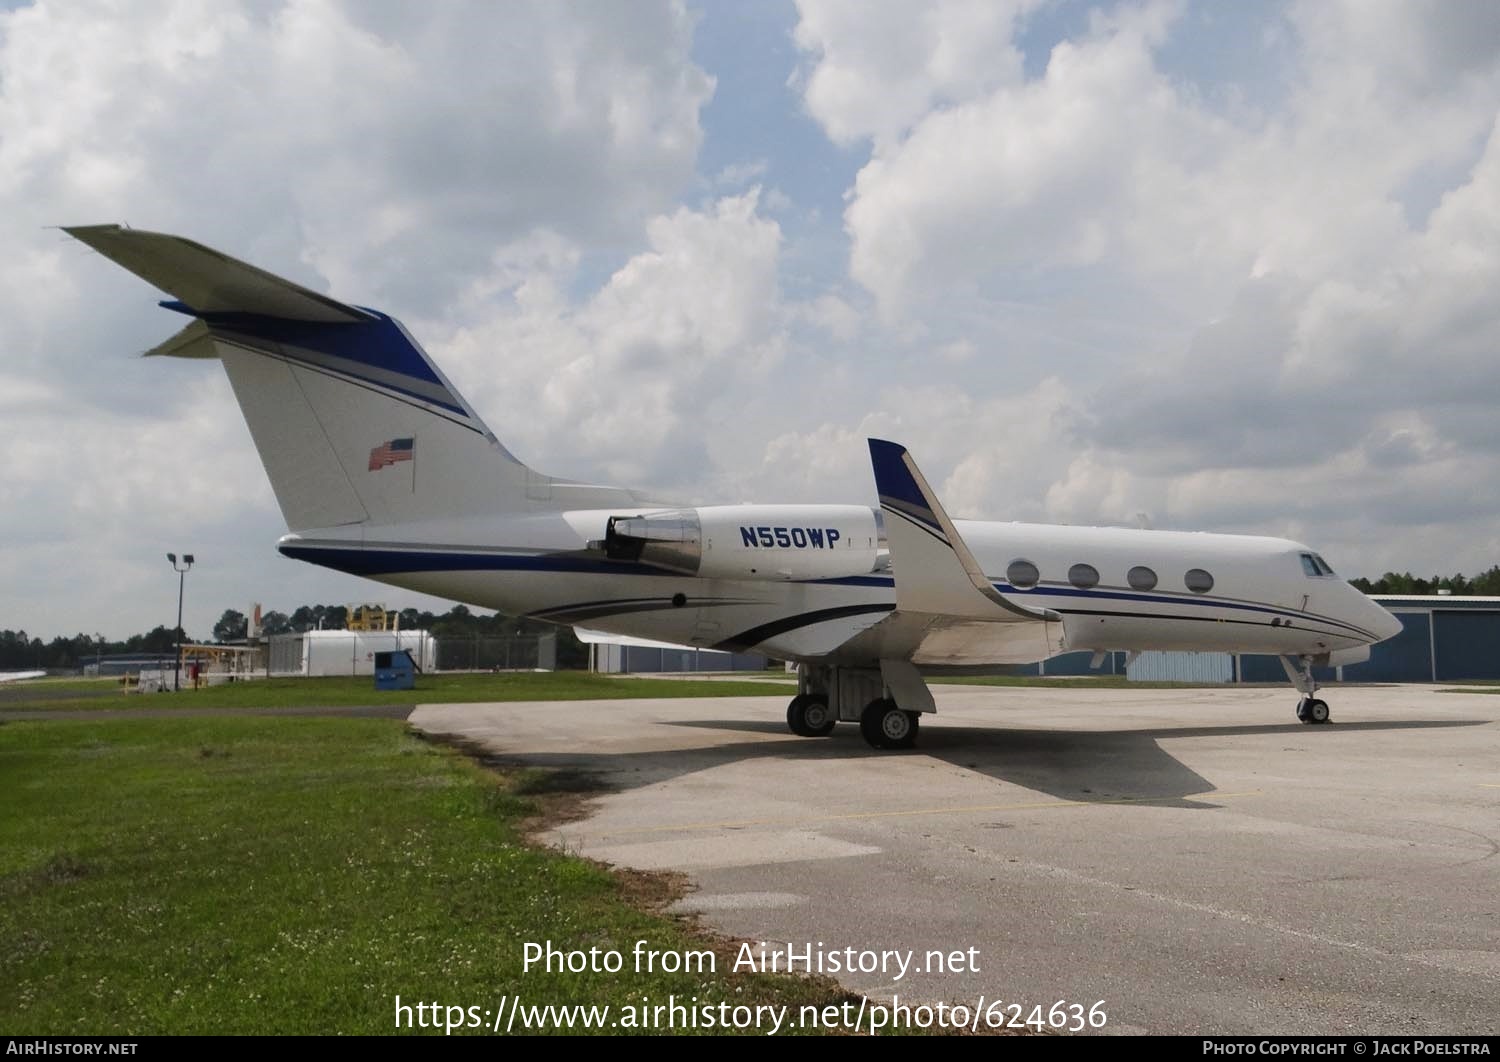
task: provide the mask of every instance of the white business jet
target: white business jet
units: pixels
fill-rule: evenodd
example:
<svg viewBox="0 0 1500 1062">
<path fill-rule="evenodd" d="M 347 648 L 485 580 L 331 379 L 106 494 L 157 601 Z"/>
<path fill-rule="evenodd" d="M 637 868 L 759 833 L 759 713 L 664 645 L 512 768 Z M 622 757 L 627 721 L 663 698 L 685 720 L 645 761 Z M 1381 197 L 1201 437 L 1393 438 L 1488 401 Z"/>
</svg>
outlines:
<svg viewBox="0 0 1500 1062">
<path fill-rule="evenodd" d="M 875 748 L 911 748 L 923 713 L 936 711 L 924 674 L 1040 661 L 1063 652 L 1091 650 L 1096 668 L 1111 651 L 1188 650 L 1278 655 L 1299 693 L 1298 719 L 1326 723 L 1329 705 L 1318 697 L 1314 668 L 1365 661 L 1370 645 L 1399 633 L 1399 621 L 1335 574 L 1318 553 L 1296 542 L 1266 537 L 951 520 L 907 450 L 892 442 L 869 440 L 880 506 L 828 505 L 673 506 L 628 489 L 583 484 L 536 473 L 507 450 L 395 318 L 345 304 L 179 237 L 108 225 L 69 228 L 65 231 L 173 297 L 160 305 L 191 318 L 185 328 L 147 354 L 219 359 L 226 370 L 290 531 L 278 544 L 286 556 L 429 594 L 561 624 L 679 645 L 753 652 L 799 664 L 799 691 L 787 710 L 789 728 L 817 738 L 850 721 Z"/>
</svg>

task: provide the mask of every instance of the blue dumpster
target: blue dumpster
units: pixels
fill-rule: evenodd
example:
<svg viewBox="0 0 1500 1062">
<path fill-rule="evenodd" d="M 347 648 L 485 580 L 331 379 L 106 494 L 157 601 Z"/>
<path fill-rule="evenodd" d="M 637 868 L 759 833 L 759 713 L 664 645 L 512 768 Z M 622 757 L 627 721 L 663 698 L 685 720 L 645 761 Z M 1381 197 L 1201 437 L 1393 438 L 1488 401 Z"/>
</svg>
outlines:
<svg viewBox="0 0 1500 1062">
<path fill-rule="evenodd" d="M 400 650 L 389 652 L 376 652 L 375 657 L 375 669 L 374 674 L 376 690 L 409 690 L 414 689 L 417 668 L 408 650 Z"/>
</svg>

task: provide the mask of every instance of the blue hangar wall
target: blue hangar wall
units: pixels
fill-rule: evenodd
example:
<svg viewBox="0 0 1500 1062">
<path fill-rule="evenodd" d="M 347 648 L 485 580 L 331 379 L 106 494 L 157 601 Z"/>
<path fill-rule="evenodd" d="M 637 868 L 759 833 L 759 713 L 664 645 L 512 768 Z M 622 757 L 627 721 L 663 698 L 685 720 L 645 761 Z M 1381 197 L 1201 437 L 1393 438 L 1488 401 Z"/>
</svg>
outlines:
<svg viewBox="0 0 1500 1062">
<path fill-rule="evenodd" d="M 1370 660 L 1346 667 L 1315 669 L 1318 681 L 1383 682 L 1434 682 L 1468 680 L 1500 680 L 1500 598 L 1449 596 L 1396 597 L 1376 595 L 1372 598 L 1393 613 L 1403 623 L 1402 633 L 1372 647 Z M 1079 651 L 1016 669 L 1017 673 L 1055 675 L 1126 674 L 1125 653 L 1109 654 L 1100 671 L 1090 671 L 1091 653 Z M 1287 679 L 1279 659 L 1273 656 L 1243 655 L 1228 658 L 1231 664 L 1228 682 L 1285 683 Z M 1214 681 L 1194 657 L 1224 657 L 1228 654 L 1198 654 L 1176 653 L 1162 655 L 1181 659 L 1168 664 L 1171 675 L 1149 675 L 1188 681 Z"/>
<path fill-rule="evenodd" d="M 1500 679 L 1500 598 L 1448 596 L 1410 597 L 1373 597 L 1402 621 L 1403 631 L 1397 636 L 1373 647 L 1370 661 L 1342 669 L 1345 681 L 1376 681 L 1435 682 L 1471 679 Z"/>
</svg>

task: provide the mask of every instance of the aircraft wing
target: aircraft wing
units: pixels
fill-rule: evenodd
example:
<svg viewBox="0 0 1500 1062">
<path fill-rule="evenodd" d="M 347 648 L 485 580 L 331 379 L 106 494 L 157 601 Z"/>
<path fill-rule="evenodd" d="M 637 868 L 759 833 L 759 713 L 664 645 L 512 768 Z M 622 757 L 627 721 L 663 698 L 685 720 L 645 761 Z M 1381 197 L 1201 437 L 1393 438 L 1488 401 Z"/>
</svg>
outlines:
<svg viewBox="0 0 1500 1062">
<path fill-rule="evenodd" d="M 871 438 L 869 444 L 880 503 L 884 513 L 897 605 L 890 615 L 854 639 L 845 649 L 872 650 L 881 660 L 904 659 L 918 665 L 965 665 L 1033 662 L 1057 654 L 1064 644 L 1061 617 L 1050 610 L 1031 607 L 1003 596 L 985 574 L 906 449 L 895 443 Z"/>
<path fill-rule="evenodd" d="M 596 630 L 577 626 L 572 629 L 580 641 L 586 644 L 599 644 L 620 646 L 694 651 L 704 649 L 703 645 L 694 646 Z"/>
</svg>

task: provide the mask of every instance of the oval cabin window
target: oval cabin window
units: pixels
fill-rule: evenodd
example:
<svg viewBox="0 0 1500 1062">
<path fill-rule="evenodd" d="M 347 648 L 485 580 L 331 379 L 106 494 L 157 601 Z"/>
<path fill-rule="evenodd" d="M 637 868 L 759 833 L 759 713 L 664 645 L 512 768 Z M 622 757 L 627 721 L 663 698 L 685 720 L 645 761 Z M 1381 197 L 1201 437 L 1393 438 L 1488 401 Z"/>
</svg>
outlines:
<svg viewBox="0 0 1500 1062">
<path fill-rule="evenodd" d="M 1190 591 L 1197 593 L 1205 593 L 1213 589 L 1214 580 L 1211 574 L 1205 570 L 1195 568 L 1186 572 L 1184 578 L 1185 584 Z"/>
<path fill-rule="evenodd" d="M 1070 567 L 1068 574 L 1069 582 L 1074 586 L 1081 589 L 1086 589 L 1094 587 L 1099 583 L 1100 577 L 1097 569 L 1088 564 L 1080 563 Z"/>
<path fill-rule="evenodd" d="M 1040 580 L 1039 570 L 1035 564 L 1027 560 L 1019 559 L 1012 562 L 1007 569 L 1007 579 L 1012 586 L 1021 589 L 1028 589 L 1034 587 Z"/>
<path fill-rule="evenodd" d="M 1143 566 L 1134 566 L 1127 572 L 1127 583 L 1134 589 L 1144 591 L 1154 589 L 1158 581 L 1156 573 L 1150 568 Z"/>
</svg>

